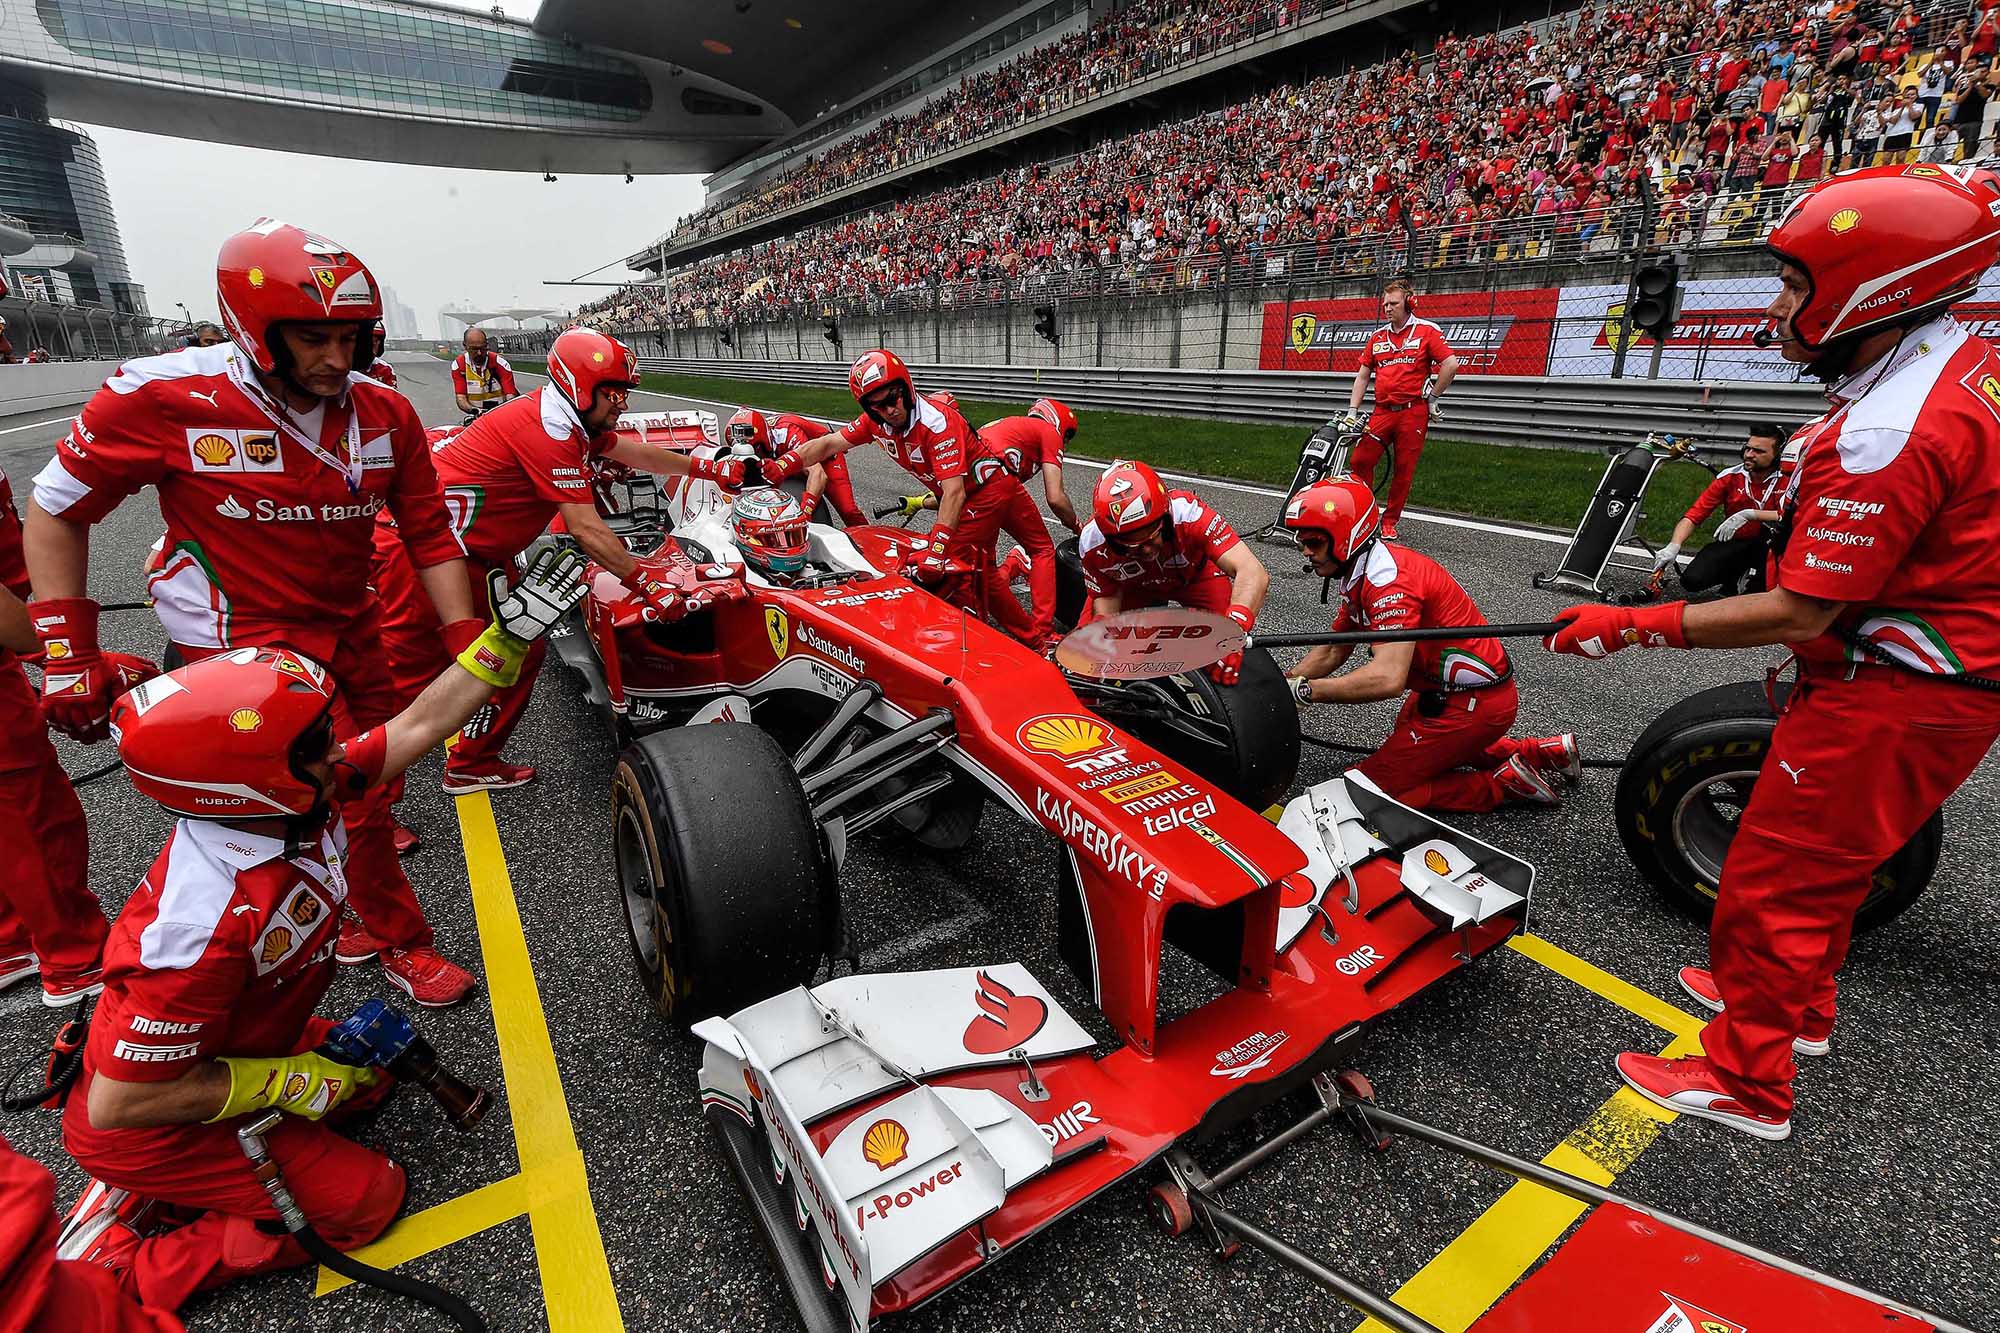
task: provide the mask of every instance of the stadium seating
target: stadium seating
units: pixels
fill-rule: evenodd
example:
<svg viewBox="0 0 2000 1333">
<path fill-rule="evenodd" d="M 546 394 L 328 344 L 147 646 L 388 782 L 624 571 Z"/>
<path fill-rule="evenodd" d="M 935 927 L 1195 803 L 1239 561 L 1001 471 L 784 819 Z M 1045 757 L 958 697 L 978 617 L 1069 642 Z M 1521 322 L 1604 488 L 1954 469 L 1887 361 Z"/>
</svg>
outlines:
<svg viewBox="0 0 2000 1333">
<path fill-rule="evenodd" d="M 1141 294 L 1239 279 L 1539 260 L 1611 259 L 1641 239 L 1640 176 L 1654 187 L 1656 244 L 1723 245 L 1751 242 L 1775 219 L 1788 192 L 1839 168 L 1883 161 L 1954 161 L 1979 155 L 2000 99 L 2000 0 L 1892 5 L 1876 0 L 1613 0 L 1509 32 L 1442 36 L 1429 53 L 1273 89 L 1222 110 L 1115 139 L 1071 159 L 1035 164 L 813 226 L 672 272 L 669 287 L 631 287 L 578 313 L 622 329 L 759 321 L 837 303 L 946 309 L 1006 296 L 1115 291 Z M 1045 57 L 1053 69 L 1101 50 L 1115 78 L 1199 41 L 1236 41 L 1275 14 L 1296 22 L 1296 5 L 1173 5 L 1145 0 L 982 78 L 1003 80 L 963 124 L 968 135 L 1046 100 L 1046 86 L 1029 73 Z M 797 203 L 813 169 L 853 173 L 901 161 L 904 122 L 884 122 L 836 166 L 803 167 L 768 197 Z M 1107 19 L 1116 20 L 1117 42 L 1098 42 Z"/>
</svg>

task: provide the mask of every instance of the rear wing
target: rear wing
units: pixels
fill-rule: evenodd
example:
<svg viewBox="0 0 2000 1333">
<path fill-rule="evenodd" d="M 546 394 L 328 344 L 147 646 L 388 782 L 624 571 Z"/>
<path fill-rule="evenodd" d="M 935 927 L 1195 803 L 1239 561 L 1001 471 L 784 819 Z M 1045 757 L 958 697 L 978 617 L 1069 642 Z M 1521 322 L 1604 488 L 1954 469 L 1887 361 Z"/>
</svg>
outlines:
<svg viewBox="0 0 2000 1333">
<path fill-rule="evenodd" d="M 687 450 L 702 446 L 720 444 L 720 429 L 717 415 L 712 412 L 689 410 L 672 410 L 655 412 L 626 412 L 618 417 L 613 428 L 619 435 L 657 447 Z"/>
</svg>

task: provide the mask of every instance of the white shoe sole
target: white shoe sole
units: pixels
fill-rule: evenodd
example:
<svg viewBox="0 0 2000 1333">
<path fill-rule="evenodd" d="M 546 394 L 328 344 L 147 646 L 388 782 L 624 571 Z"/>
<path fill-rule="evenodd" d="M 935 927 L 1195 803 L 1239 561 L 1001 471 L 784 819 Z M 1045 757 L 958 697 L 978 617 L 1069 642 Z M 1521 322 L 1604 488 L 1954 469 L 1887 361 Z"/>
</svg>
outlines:
<svg viewBox="0 0 2000 1333">
<path fill-rule="evenodd" d="M 104 988 L 104 983 L 100 981 L 89 986 L 72 991 L 60 996 L 53 995 L 44 990 L 42 994 L 42 1002 L 44 1006 L 53 1009 L 63 1009 L 73 1007 L 86 998 L 100 994 Z"/>
<path fill-rule="evenodd" d="M 1814 1041 L 1800 1036 L 1791 1044 L 1795 1054 L 1813 1057 L 1829 1055 L 1831 1047 L 1829 1039 Z M 1724 1005 L 1717 999 L 1713 999 L 1699 992 L 1684 980 L 1677 978 L 1684 992 L 1700 1006 L 1712 1014 L 1723 1013 Z"/>
<path fill-rule="evenodd" d="M 532 782 L 535 778 L 478 780 L 463 780 L 455 781 L 448 776 L 441 781 L 441 790 L 448 795 L 468 794 L 477 791 L 502 790 L 526 785 Z"/>
<path fill-rule="evenodd" d="M 348 966 L 355 966 L 375 960 L 379 957 L 380 949 L 364 953 L 343 953 L 337 950 L 334 956 L 336 963 Z"/>
<path fill-rule="evenodd" d="M 16 965 L 13 971 L 0 971 L 0 990 L 4 990 L 25 980 L 39 977 L 39 960 L 33 955 L 26 955 L 26 963 Z"/>
<path fill-rule="evenodd" d="M 1624 1075 L 1621 1070 L 1621 1078 L 1628 1088 L 1657 1106 L 1680 1115 L 1706 1119 L 1768 1142 L 1784 1141 L 1791 1136 L 1791 1123 L 1788 1119 L 1780 1125 L 1774 1126 L 1751 1120 L 1730 1113 L 1715 1111 L 1707 1108 L 1678 1105 L 1648 1090 Z"/>
</svg>

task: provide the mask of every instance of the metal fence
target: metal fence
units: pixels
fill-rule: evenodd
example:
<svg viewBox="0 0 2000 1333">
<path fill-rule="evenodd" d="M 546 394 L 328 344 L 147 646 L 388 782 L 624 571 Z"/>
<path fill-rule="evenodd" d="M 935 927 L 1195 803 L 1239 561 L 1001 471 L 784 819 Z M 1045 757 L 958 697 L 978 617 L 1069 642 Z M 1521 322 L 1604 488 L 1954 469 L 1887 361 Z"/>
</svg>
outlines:
<svg viewBox="0 0 2000 1333">
<path fill-rule="evenodd" d="M 167 351 L 183 345 L 189 328 L 185 323 L 122 311 L 111 307 L 41 300 L 17 295 L 0 298 L 0 317 L 6 321 L 5 334 L 16 360 L 25 360 L 32 355 L 49 360 L 117 360 Z"/>
</svg>

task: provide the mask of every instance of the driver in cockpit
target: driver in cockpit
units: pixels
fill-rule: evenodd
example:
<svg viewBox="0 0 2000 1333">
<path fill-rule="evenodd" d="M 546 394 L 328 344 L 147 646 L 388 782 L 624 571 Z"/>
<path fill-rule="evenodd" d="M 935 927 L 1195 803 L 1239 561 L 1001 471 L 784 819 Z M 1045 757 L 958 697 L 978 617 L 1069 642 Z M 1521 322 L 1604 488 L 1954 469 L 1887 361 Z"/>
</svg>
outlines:
<svg viewBox="0 0 2000 1333">
<path fill-rule="evenodd" d="M 799 498 L 774 487 L 763 487 L 741 493 L 731 507 L 729 522 L 732 537 L 747 566 L 776 586 L 789 586 L 807 570 L 808 518 Z"/>
</svg>

